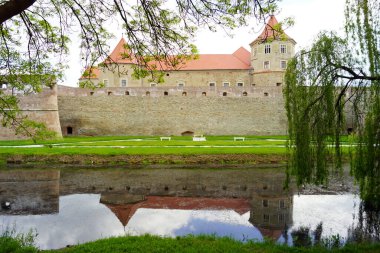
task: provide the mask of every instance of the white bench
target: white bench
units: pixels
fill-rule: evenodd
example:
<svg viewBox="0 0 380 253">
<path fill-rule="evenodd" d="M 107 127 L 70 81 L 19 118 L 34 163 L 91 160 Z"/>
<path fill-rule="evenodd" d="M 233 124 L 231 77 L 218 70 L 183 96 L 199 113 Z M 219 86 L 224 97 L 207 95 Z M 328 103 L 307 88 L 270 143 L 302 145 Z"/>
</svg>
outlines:
<svg viewBox="0 0 380 253">
<path fill-rule="evenodd" d="M 170 141 L 171 139 L 171 137 L 160 137 L 160 139 L 161 141 L 166 140 Z"/>
<path fill-rule="evenodd" d="M 234 137 L 234 141 L 245 141 L 245 137 Z"/>
<path fill-rule="evenodd" d="M 206 137 L 202 136 L 193 136 L 193 141 L 206 141 Z"/>
</svg>

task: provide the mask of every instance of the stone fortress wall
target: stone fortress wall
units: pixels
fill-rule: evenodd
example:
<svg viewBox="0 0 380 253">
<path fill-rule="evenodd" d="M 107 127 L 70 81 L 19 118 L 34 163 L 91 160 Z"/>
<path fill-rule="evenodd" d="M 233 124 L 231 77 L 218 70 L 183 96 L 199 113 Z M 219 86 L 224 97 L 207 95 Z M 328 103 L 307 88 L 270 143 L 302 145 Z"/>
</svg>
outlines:
<svg viewBox="0 0 380 253">
<path fill-rule="evenodd" d="M 196 134 L 213 135 L 275 135 L 286 134 L 286 117 L 282 93 L 282 87 L 198 87 L 142 87 L 120 88 L 114 87 L 92 90 L 73 88 L 60 86 L 58 102 L 61 126 L 63 135 L 180 135 L 186 132 L 192 132 Z"/>
<path fill-rule="evenodd" d="M 57 86 L 52 88 L 45 88 L 39 93 L 26 94 L 22 93 L 15 94 L 19 102 L 19 107 L 22 114 L 23 115 L 28 117 L 28 119 L 39 122 L 44 122 L 49 130 L 55 131 L 57 133 L 57 137 L 62 137 L 59 115 L 58 111 L 57 92 Z M 24 139 L 26 136 L 19 135 L 15 135 L 15 131 L 8 127 L 4 127 L 0 126 L 0 140 L 15 139 Z M 13 92 L 10 90 L 4 90 L 4 94 L 10 94 Z"/>
</svg>

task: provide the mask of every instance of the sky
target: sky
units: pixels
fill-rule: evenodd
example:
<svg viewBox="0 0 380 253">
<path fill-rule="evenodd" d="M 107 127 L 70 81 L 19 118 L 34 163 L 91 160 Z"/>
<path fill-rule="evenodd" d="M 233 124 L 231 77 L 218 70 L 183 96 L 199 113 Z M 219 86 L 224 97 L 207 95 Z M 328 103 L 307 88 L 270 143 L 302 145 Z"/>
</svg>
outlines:
<svg viewBox="0 0 380 253">
<path fill-rule="evenodd" d="M 287 17 L 293 17 L 295 22 L 294 26 L 284 31 L 297 42 L 297 46 L 296 50 L 309 46 L 320 31 L 327 30 L 332 30 L 342 32 L 344 24 L 344 10 L 345 0 L 282 0 L 280 3 L 280 13 L 276 14 L 277 21 L 280 21 Z M 197 46 L 200 54 L 231 54 L 241 46 L 250 51 L 249 45 L 261 32 L 263 28 L 263 24 L 258 24 L 254 19 L 248 27 L 237 28 L 233 33 L 233 37 L 227 35 L 224 31 L 212 32 L 208 30 L 199 30 L 193 43 Z M 78 80 L 83 70 L 83 65 L 79 56 L 79 50 L 78 45 L 73 43 L 70 47 L 69 67 L 65 72 L 65 79 L 60 84 L 77 87 Z M 110 48 L 111 52 L 122 36 L 122 32 L 114 31 L 115 38 L 109 41 Z"/>
</svg>

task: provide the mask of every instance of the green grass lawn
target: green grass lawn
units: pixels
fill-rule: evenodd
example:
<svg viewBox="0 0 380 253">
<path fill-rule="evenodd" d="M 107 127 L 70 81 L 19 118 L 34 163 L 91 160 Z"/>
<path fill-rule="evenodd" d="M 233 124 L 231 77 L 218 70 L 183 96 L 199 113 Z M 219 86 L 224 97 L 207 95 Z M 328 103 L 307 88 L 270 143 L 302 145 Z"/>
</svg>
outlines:
<svg viewBox="0 0 380 253">
<path fill-rule="evenodd" d="M 104 136 L 102 137 L 69 137 L 56 140 L 47 140 L 34 143 L 30 140 L 0 141 L 0 154 L 39 155 L 65 155 L 82 154 L 105 155 L 148 155 L 153 154 L 157 155 L 168 154 L 184 155 L 201 154 L 286 154 L 286 136 L 244 136 L 246 141 L 234 141 L 234 136 L 206 136 L 207 141 L 192 141 L 192 137 L 172 136 L 170 141 L 166 140 L 160 142 L 160 136 Z M 344 148 L 345 152 L 349 148 Z"/>
<path fill-rule="evenodd" d="M 241 252 L 250 252 L 273 253 L 292 252 L 296 253 L 308 252 L 313 253 L 336 252 L 356 253 L 361 252 L 372 253 L 379 252 L 380 248 L 380 244 L 373 244 L 347 245 L 342 248 L 337 248 L 329 249 L 323 246 L 303 247 L 291 247 L 270 242 L 257 243 L 253 242 L 244 243 L 228 238 L 219 238 L 212 236 L 190 236 L 171 238 L 164 238 L 156 236 L 144 235 L 146 236 L 133 236 L 109 238 L 57 250 L 41 251 L 32 246 L 24 246 L 17 240 L 10 238 L 0 238 L 0 253 L 11 252 L 48 252 L 86 253 L 91 252 L 95 253 L 148 252 L 163 252 L 161 253 L 176 252 L 228 252 L 232 253 Z"/>
</svg>

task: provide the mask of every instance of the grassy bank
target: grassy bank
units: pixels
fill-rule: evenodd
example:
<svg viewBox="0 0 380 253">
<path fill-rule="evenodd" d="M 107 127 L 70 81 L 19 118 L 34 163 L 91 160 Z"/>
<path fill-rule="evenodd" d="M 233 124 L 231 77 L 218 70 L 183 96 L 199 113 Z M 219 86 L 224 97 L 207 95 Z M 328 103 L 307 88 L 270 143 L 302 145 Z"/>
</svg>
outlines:
<svg viewBox="0 0 380 253">
<path fill-rule="evenodd" d="M 318 253 L 329 252 L 359 252 L 374 253 L 380 251 L 380 244 L 347 245 L 342 248 L 335 248 L 330 250 L 323 247 L 313 247 L 309 248 L 291 247 L 275 244 L 271 242 L 259 243 L 250 242 L 244 243 L 228 238 L 218 238 L 211 236 L 191 236 L 172 238 L 164 238 L 146 235 L 135 237 L 121 237 L 105 239 L 61 249 L 57 250 L 43 251 L 41 252 L 61 253 L 86 253 L 90 252 L 97 253 L 142 252 L 161 252 L 165 253 L 170 252 L 249 252 L 273 253 L 288 252 L 295 252 L 299 253 L 304 252 Z M 0 253 L 5 252 L 39 252 L 36 248 L 28 246 L 24 246 L 15 240 L 0 238 Z"/>
<path fill-rule="evenodd" d="M 153 164 L 160 163 L 165 164 L 198 163 L 215 163 L 219 164 L 228 163 L 250 163 L 254 164 L 271 163 L 283 163 L 286 158 L 286 136 L 245 136 L 245 141 L 235 141 L 233 136 L 207 136 L 207 141 L 196 142 L 192 141 L 192 137 L 172 136 L 170 141 L 166 140 L 161 141 L 159 136 L 109 136 L 107 137 L 72 137 L 55 140 L 51 140 L 34 143 L 30 141 L 21 140 L 17 141 L 0 141 L 0 158 L 3 162 L 18 163 L 34 163 L 39 161 L 49 163 L 94 164 L 98 163 L 103 164 Z M 343 150 L 347 154 L 348 147 Z"/>
</svg>

